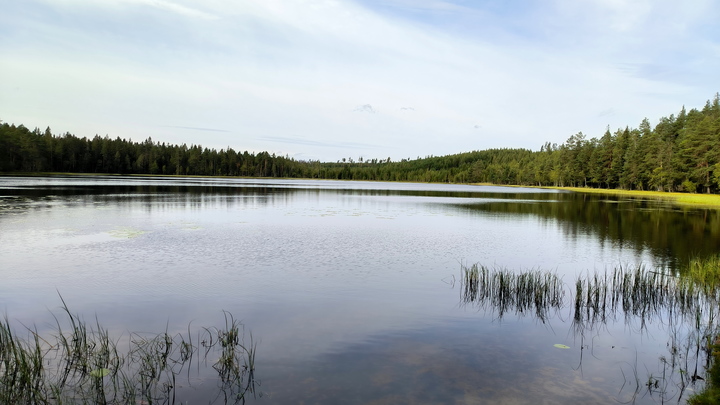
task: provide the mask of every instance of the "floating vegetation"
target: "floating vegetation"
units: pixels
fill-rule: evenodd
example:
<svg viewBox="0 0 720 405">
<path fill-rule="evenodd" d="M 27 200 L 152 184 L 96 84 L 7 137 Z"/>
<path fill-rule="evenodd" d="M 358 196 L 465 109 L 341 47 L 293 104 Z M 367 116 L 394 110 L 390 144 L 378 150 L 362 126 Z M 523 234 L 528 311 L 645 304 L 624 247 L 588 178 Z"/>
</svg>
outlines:
<svg viewBox="0 0 720 405">
<path fill-rule="evenodd" d="M 132 228 L 119 228 L 113 230 L 109 232 L 110 235 L 117 238 L 130 239 L 138 237 L 147 232 L 140 230 Z"/>
<path fill-rule="evenodd" d="M 221 328 L 201 328 L 194 340 L 188 327 L 187 334 L 170 335 L 166 332 L 151 336 L 135 333 L 129 335 L 129 350 L 119 351 L 118 341 L 110 338 L 108 331 L 97 322 L 89 325 L 71 313 L 63 301 L 64 322 L 57 317 L 54 335 L 41 337 L 37 330 L 27 329 L 27 338 L 23 338 L 15 332 L 7 318 L 0 322 L 0 404 L 69 404 L 81 403 L 104 404 L 133 404 L 174 403 L 181 373 L 187 372 L 188 378 L 184 385 L 191 385 L 189 375 L 193 361 L 199 364 L 212 364 L 218 383 L 214 400 L 208 399 L 209 403 L 220 402 L 230 404 L 244 403 L 246 396 L 255 393 L 254 365 L 256 348 L 252 338 L 246 344 L 243 326 L 229 314 L 225 312 L 225 325 Z"/>
<path fill-rule="evenodd" d="M 551 309 L 559 309 L 563 307 L 564 289 L 562 279 L 553 273 L 538 271 L 530 271 L 517 274 L 505 269 L 492 269 L 476 264 L 471 267 L 463 267 L 462 290 L 462 301 L 466 304 L 476 304 L 482 307 L 489 306 L 497 315 L 498 319 L 502 319 L 508 311 L 512 311 L 520 315 L 532 312 L 540 321 L 545 322 Z"/>
<path fill-rule="evenodd" d="M 560 349 L 570 349 L 570 347 L 566 345 L 562 344 L 554 344 L 553 346 Z"/>
<path fill-rule="evenodd" d="M 91 371 L 90 371 L 89 375 L 96 378 L 101 378 L 107 376 L 110 372 L 110 370 L 106 368 L 99 368 Z"/>
</svg>

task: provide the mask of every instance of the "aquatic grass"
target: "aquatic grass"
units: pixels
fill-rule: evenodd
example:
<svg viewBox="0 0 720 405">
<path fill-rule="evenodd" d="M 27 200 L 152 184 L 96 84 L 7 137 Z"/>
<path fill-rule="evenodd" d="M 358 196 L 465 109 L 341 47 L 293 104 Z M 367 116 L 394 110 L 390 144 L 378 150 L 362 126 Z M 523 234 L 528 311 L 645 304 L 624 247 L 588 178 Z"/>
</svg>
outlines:
<svg viewBox="0 0 720 405">
<path fill-rule="evenodd" d="M 676 321 L 680 318 L 686 322 L 693 322 L 697 316 L 710 316 L 717 307 L 717 289 L 706 288 L 686 277 L 676 276 L 660 270 L 647 270 L 643 265 L 632 268 L 618 267 L 609 272 L 587 274 L 578 276 L 575 285 L 575 301 L 574 322 L 588 326 L 613 320 L 617 321 L 616 314 L 622 314 L 626 323 L 637 320 L 641 331 L 645 329 L 647 322 L 655 321 L 659 322 Z"/>
<path fill-rule="evenodd" d="M 584 329 L 622 319 L 629 324 L 636 322 L 639 330 L 644 330 L 649 322 L 667 323 L 669 327 L 676 323 L 691 325 L 696 329 L 705 324 L 714 325 L 714 315 L 720 307 L 719 290 L 720 283 L 714 281 L 716 276 L 713 272 L 720 268 L 720 258 L 714 258 L 710 260 L 692 262 L 688 270 L 676 275 L 663 270 L 649 270 L 643 265 L 632 267 L 618 266 L 610 271 L 581 273 L 575 280 L 573 322 Z M 506 269 L 492 269 L 482 265 L 476 264 L 471 266 L 462 266 L 462 303 L 489 308 L 501 318 L 510 310 L 520 315 L 533 311 L 540 321 L 546 321 L 550 309 L 561 310 L 564 304 L 565 286 L 561 278 L 550 272 L 535 270 L 516 273 Z"/>
<path fill-rule="evenodd" d="M 71 312 L 63 300 L 62 319 L 54 314 L 55 322 L 54 330 L 44 339 L 37 331 L 26 328 L 27 337 L 19 336 L 6 316 L 0 323 L 0 403 L 49 404 L 136 404 L 174 403 L 177 389 L 177 377 L 185 368 L 190 373 L 190 365 L 199 348 L 194 345 L 190 325 L 186 336 L 182 334 L 171 335 L 168 331 L 158 334 L 131 333 L 126 339 L 129 345 L 127 350 L 119 350 L 120 337 L 113 339 L 96 317 L 94 324 L 89 324 Z M 242 403 L 247 392 L 254 392 L 255 381 L 254 376 L 256 346 L 252 340 L 248 346 L 244 344 L 244 326 L 225 311 L 226 328 L 201 328 L 203 341 L 213 343 L 205 348 L 205 358 L 217 355 L 216 378 L 219 382 L 217 397 L 224 395 L 226 403 Z"/>
<path fill-rule="evenodd" d="M 520 315 L 531 312 L 543 323 L 547 320 L 551 309 L 560 309 L 563 304 L 564 291 L 562 279 L 553 273 L 536 270 L 518 273 L 513 272 L 506 269 L 491 269 L 485 266 L 476 264 L 470 267 L 462 266 L 462 301 L 466 304 L 474 304 L 484 307 L 489 306 L 497 315 L 498 319 L 502 319 L 506 312 L 511 310 Z"/>
<path fill-rule="evenodd" d="M 38 334 L 29 330 L 30 336 L 28 340 L 19 338 L 9 326 L 7 316 L 0 323 L 0 403 L 12 404 L 17 403 L 43 403 L 42 399 L 46 384 L 43 380 L 43 364 L 47 351 L 44 347 Z"/>
<path fill-rule="evenodd" d="M 708 351 L 711 353 L 709 359 L 711 363 L 708 368 L 707 373 L 708 378 L 706 384 L 706 388 L 702 391 L 691 396 L 688 400 L 688 405 L 711 405 L 720 403 L 720 335 L 715 335 L 714 341 L 708 345 Z"/>
<path fill-rule="evenodd" d="M 576 278 L 573 287 L 565 286 L 560 278 L 552 273 L 536 270 L 518 273 L 505 269 L 492 269 L 482 265 L 462 266 L 461 289 L 461 304 L 478 306 L 494 313 L 500 319 L 512 310 L 520 317 L 530 313 L 545 324 L 551 311 L 559 312 L 567 308 L 563 299 L 566 292 L 573 296 L 570 306 L 572 324 L 571 330 L 583 340 L 587 331 L 619 321 L 640 332 L 646 331 L 652 322 L 669 332 L 668 354 L 660 357 L 657 372 L 651 372 L 643 379 L 634 367 L 633 399 L 644 389 L 651 396 L 657 396 L 661 402 L 669 401 L 671 396 L 678 395 L 678 401 L 689 386 L 703 385 L 703 375 L 710 373 L 712 360 L 717 357 L 708 349 L 712 340 L 720 334 L 716 314 L 720 308 L 719 290 L 720 284 L 713 279 L 720 259 L 712 258 L 690 263 L 689 267 L 672 273 L 664 269 L 649 269 L 644 266 L 619 266 L 611 270 L 580 273 Z M 580 365 L 584 347 L 580 343 Z"/>
<path fill-rule="evenodd" d="M 717 293 L 720 285 L 720 254 L 705 258 L 697 258 L 691 259 L 685 267 L 681 270 L 681 274 L 697 285 L 704 289 L 708 293 Z"/>
<path fill-rule="evenodd" d="M 641 333 L 652 322 L 658 322 L 669 332 L 670 338 L 668 343 L 669 355 L 659 357 L 662 374 L 654 375 L 650 371 L 644 386 L 650 396 L 657 395 L 662 402 L 667 402 L 674 389 L 670 389 L 671 383 L 679 387 L 678 401 L 688 387 L 703 383 L 704 370 L 713 357 L 707 350 L 709 340 L 719 332 L 715 314 L 718 310 L 718 283 L 708 282 L 704 271 L 693 272 L 682 269 L 675 274 L 660 270 L 648 270 L 644 266 L 628 267 L 619 266 L 611 271 L 580 274 L 576 280 L 573 322 L 576 333 L 582 334 L 587 330 L 621 319 L 628 325 L 634 325 Z M 691 264 L 699 269 L 712 266 L 713 260 L 707 261 L 698 261 Z M 641 380 L 636 375 L 636 382 Z"/>
<path fill-rule="evenodd" d="M 225 323 L 225 329 L 207 330 L 212 337 L 213 333 L 216 339 L 206 343 L 206 347 L 219 346 L 220 354 L 213 367 L 218 373 L 220 386 L 219 394 L 224 395 L 225 402 L 232 401 L 243 401 L 247 393 L 254 394 L 254 385 L 250 383 L 254 378 L 256 345 L 250 333 L 249 345 L 244 342 L 244 326 L 229 313 L 224 311 Z M 248 374 L 247 382 L 243 377 Z"/>
</svg>

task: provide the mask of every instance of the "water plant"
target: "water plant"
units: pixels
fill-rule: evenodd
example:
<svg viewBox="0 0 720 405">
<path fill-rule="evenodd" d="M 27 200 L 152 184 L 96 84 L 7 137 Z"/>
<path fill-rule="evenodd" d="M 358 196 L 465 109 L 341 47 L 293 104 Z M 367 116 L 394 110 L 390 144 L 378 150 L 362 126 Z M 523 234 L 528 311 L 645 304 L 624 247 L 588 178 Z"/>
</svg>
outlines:
<svg viewBox="0 0 720 405">
<path fill-rule="evenodd" d="M 702 314 L 712 314 L 716 301 L 711 290 L 705 290 L 685 277 L 678 277 L 659 270 L 648 270 L 641 265 L 634 268 L 618 267 L 609 272 L 587 274 L 578 276 L 575 285 L 575 302 L 573 320 L 576 324 L 588 327 L 600 323 L 617 320 L 616 315 L 622 314 L 626 323 L 630 324 L 633 320 L 637 320 L 639 330 L 644 330 L 647 323 L 653 320 L 660 322 L 693 322 Z"/>
<path fill-rule="evenodd" d="M 692 258 L 682 271 L 683 276 L 688 279 L 696 285 L 701 287 L 708 294 L 715 294 L 715 298 L 720 298 L 717 294 L 720 290 L 720 254 L 706 258 Z"/>
<path fill-rule="evenodd" d="M 718 284 L 709 283 L 689 271 L 681 271 L 675 274 L 661 269 L 649 270 L 642 266 L 632 267 L 617 267 L 611 271 L 582 274 L 576 279 L 573 323 L 576 333 L 584 334 L 585 330 L 621 320 L 642 333 L 649 323 L 660 323 L 669 332 L 668 355 L 659 357 L 661 375 L 649 374 L 644 385 L 649 395 L 657 395 L 663 402 L 670 399 L 669 384 L 675 384 L 679 390 L 677 398 L 681 398 L 686 388 L 703 382 L 704 369 L 712 357 L 706 349 L 708 340 L 717 334 L 718 328 L 715 315 L 718 310 Z M 695 262 L 695 267 L 706 262 Z"/>
<path fill-rule="evenodd" d="M 475 304 L 485 308 L 489 308 L 497 314 L 498 319 L 502 319 L 506 312 L 511 310 L 520 315 L 532 312 L 536 318 L 543 322 L 547 320 L 551 309 L 560 309 L 563 305 L 564 289 L 562 279 L 553 273 L 534 270 L 516 273 L 506 269 L 492 269 L 482 265 L 475 264 L 470 267 L 463 266 L 462 285 L 462 302 L 466 304 Z"/>
<path fill-rule="evenodd" d="M 224 328 L 199 328 L 197 338 L 193 340 L 189 325 L 187 335 L 180 333 L 172 335 L 166 331 L 159 334 L 146 334 L 134 333 L 112 339 L 107 329 L 102 327 L 99 321 L 89 324 L 71 312 L 63 300 L 63 317 L 54 316 L 57 323 L 49 336 L 42 336 L 37 330 L 23 327 L 20 335 L 6 316 L 0 323 L 0 403 L 7 404 L 135 404 L 175 403 L 179 376 L 183 369 L 189 371 L 194 358 L 201 352 L 204 363 L 210 361 L 216 373 L 214 378 L 218 383 L 212 403 L 217 402 L 236 404 L 244 402 L 247 395 L 254 395 L 255 383 L 254 375 L 256 346 L 252 339 L 246 345 L 243 325 L 225 311 L 226 324 Z M 121 339 L 129 345 L 127 350 L 119 350 Z M 192 385 L 189 378 L 186 385 Z"/>
<path fill-rule="evenodd" d="M 707 369 L 707 377 L 706 388 L 702 391 L 690 397 L 688 401 L 688 405 L 710 405 L 720 403 L 720 335 L 716 335 L 713 343 L 708 346 L 708 348 L 711 354 L 710 359 L 711 366 Z"/>
<path fill-rule="evenodd" d="M 219 357 L 212 367 L 218 372 L 220 388 L 218 394 L 223 394 L 225 403 L 242 400 L 247 392 L 254 393 L 254 369 L 256 346 L 250 333 L 250 342 L 247 346 L 242 338 L 244 334 L 244 327 L 229 312 L 224 312 L 225 320 L 225 329 L 206 329 L 209 337 L 216 336 L 215 340 L 210 339 L 210 343 L 205 343 L 206 351 L 215 346 L 220 350 Z"/>
<path fill-rule="evenodd" d="M 669 332 L 668 353 L 659 357 L 658 375 L 651 373 L 644 379 L 638 375 L 637 366 L 633 367 L 633 377 L 625 383 L 635 390 L 630 394 L 633 399 L 643 390 L 665 402 L 675 395 L 680 399 L 688 386 L 703 385 L 706 373 L 709 377 L 707 395 L 714 400 L 713 387 L 720 387 L 720 376 L 712 377 L 713 372 L 720 373 L 717 359 L 720 354 L 720 347 L 711 344 L 720 332 L 715 315 L 720 308 L 720 283 L 717 278 L 720 273 L 720 257 L 691 261 L 686 269 L 673 273 L 663 269 L 648 269 L 644 266 L 619 266 L 609 271 L 578 274 L 572 289 L 565 286 L 560 278 L 552 273 L 535 270 L 517 273 L 506 269 L 492 269 L 478 264 L 462 267 L 462 305 L 473 305 L 492 311 L 501 319 L 509 310 L 520 316 L 531 313 L 544 323 L 552 310 L 556 312 L 565 309 L 563 298 L 566 292 L 572 296 L 572 331 L 584 341 L 585 333 L 613 322 L 622 322 L 640 333 L 645 331 L 650 323 L 657 323 Z M 581 366 L 584 345 L 580 345 Z M 566 348 L 556 343 L 555 348 Z"/>
<path fill-rule="evenodd" d="M 705 366 L 706 372 L 706 382 L 705 389 L 690 397 L 688 401 L 689 405 L 703 405 L 716 404 L 720 403 L 720 332 L 716 329 L 703 335 L 703 339 L 706 344 L 703 347 L 705 352 L 706 360 Z M 689 262 L 683 273 L 684 277 L 694 284 L 699 286 L 706 296 L 712 297 L 715 303 L 720 302 L 720 254 L 712 257 L 703 259 L 694 259 Z"/>
</svg>

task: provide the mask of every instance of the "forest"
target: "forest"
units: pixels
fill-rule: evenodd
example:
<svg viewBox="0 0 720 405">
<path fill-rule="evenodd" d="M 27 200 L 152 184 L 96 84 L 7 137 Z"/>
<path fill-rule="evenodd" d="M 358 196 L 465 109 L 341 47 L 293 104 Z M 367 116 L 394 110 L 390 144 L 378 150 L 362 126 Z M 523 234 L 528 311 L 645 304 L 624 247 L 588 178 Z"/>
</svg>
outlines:
<svg viewBox="0 0 720 405">
<path fill-rule="evenodd" d="M 263 152 L 257 153 L 239 152 L 230 147 L 219 150 L 204 148 L 200 145 L 177 145 L 155 142 L 150 138 L 142 142 L 96 135 L 92 138 L 78 136 L 68 133 L 54 135 L 49 127 L 44 131 L 6 123 L 0 124 L 0 173 L 39 172 L 271 177 L 424 182 L 485 183 L 508 185 L 564 186 L 620 189 L 720 193 L 720 93 L 712 99 L 707 101 L 702 109 L 682 109 L 677 113 L 661 118 L 654 128 L 646 117 L 637 128 L 625 127 L 611 132 L 609 127 L 601 137 L 588 137 L 581 132 L 572 135 L 561 145 L 546 143 L 537 152 L 526 149 L 499 149 L 479 150 L 451 155 L 394 161 L 383 159 L 344 158 L 335 162 L 305 161 Z"/>
</svg>

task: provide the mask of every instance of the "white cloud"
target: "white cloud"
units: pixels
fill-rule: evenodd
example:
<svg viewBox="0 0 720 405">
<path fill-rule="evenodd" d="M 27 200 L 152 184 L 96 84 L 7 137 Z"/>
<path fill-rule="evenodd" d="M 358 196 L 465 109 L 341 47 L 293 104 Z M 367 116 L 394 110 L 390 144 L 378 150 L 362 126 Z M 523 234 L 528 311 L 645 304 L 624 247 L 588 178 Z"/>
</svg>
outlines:
<svg viewBox="0 0 720 405">
<path fill-rule="evenodd" d="M 145 5 L 163 10 L 170 11 L 184 16 L 201 18 L 213 20 L 220 18 L 216 15 L 207 13 L 200 10 L 169 1 L 161 0 L 118 0 L 130 4 Z"/>
<path fill-rule="evenodd" d="M 191 6 L 187 6 L 178 1 L 160 0 L 41 0 L 50 5 L 69 7 L 77 9 L 99 8 L 100 9 L 115 9 L 131 7 L 149 7 L 171 12 L 180 15 L 188 17 L 207 19 L 218 19 L 217 15 L 211 14 L 203 11 L 199 8 Z M 196 7 L 197 6 L 203 3 L 194 2 Z"/>
<path fill-rule="evenodd" d="M 142 140 L 148 136 L 165 141 L 273 152 L 334 161 L 340 156 L 425 156 L 496 147 L 539 147 L 544 141 L 561 142 L 577 131 L 599 137 L 607 126 L 637 125 L 643 117 L 655 118 L 675 112 L 682 105 L 700 105 L 718 89 L 718 42 L 697 29 L 710 29 L 708 14 L 718 10 L 712 2 L 590 1 L 557 0 L 544 8 L 464 10 L 470 6 L 440 1 L 413 2 L 389 1 L 380 9 L 371 4 L 336 1 L 109 0 L 105 1 L 60 0 L 41 4 L 31 1 L 13 4 L 11 20 L 0 31 L 13 38 L 0 44 L 6 58 L 0 59 L 0 77 L 13 77 L 12 82 L 0 80 L 0 91 L 11 96 L 0 102 L 3 119 L 91 136 L 94 132 Z M 459 31 L 451 27 L 454 17 L 485 24 L 477 31 Z M 230 132 L 184 131 L 180 128 L 222 128 Z M 365 104 L 379 114 L 356 114 L 353 110 Z M 434 22 L 435 13 L 442 13 L 443 23 Z"/>
</svg>

